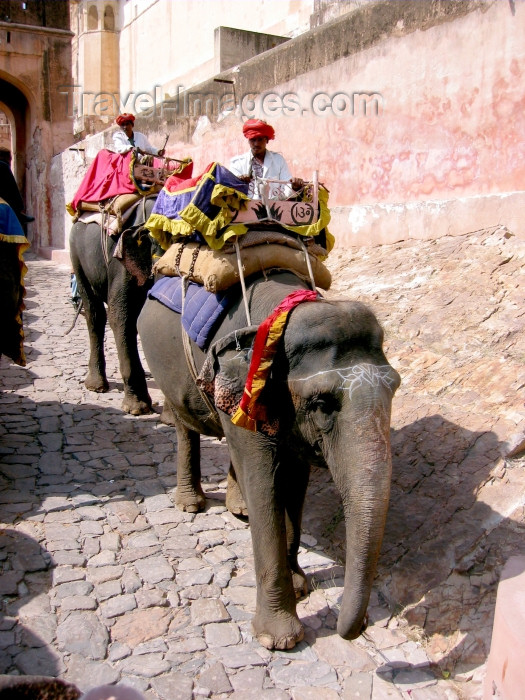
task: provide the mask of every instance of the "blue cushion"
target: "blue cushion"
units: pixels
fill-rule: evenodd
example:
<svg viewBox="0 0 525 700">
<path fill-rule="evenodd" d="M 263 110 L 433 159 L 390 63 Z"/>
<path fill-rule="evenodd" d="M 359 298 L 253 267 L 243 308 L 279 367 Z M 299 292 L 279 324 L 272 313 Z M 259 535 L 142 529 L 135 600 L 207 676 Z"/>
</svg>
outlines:
<svg viewBox="0 0 525 700">
<path fill-rule="evenodd" d="M 239 292 L 235 287 L 225 291 L 214 294 L 207 291 L 204 286 L 189 281 L 187 288 L 184 311 L 182 318 L 182 324 L 189 336 L 201 349 L 205 350 L 212 332 L 220 321 Z M 157 300 L 177 313 L 182 313 L 182 277 L 163 277 L 154 284 L 148 296 Z"/>
</svg>

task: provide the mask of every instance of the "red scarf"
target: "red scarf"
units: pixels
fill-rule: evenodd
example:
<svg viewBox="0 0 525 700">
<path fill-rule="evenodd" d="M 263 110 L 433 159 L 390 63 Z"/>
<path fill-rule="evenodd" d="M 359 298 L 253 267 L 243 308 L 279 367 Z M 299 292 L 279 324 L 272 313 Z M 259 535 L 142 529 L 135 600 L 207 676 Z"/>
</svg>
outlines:
<svg viewBox="0 0 525 700">
<path fill-rule="evenodd" d="M 317 292 L 308 290 L 297 290 L 288 295 L 260 325 L 257 331 L 253 348 L 252 357 L 246 381 L 243 395 L 238 408 L 231 420 L 236 425 L 253 431 L 257 431 L 257 421 L 266 421 L 266 406 L 257 402 L 266 383 L 278 345 L 284 330 L 288 316 L 292 309 L 299 304 L 306 301 L 314 301 L 319 298 Z"/>
</svg>

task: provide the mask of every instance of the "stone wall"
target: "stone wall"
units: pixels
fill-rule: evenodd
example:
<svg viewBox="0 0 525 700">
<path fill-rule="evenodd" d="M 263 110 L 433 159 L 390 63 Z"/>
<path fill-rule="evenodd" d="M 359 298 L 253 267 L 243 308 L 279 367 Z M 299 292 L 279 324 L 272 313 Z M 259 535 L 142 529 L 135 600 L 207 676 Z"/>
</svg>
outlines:
<svg viewBox="0 0 525 700">
<path fill-rule="evenodd" d="M 213 74 L 215 66 L 214 43 L 214 32 L 217 27 L 223 26 L 282 36 L 294 36 L 310 28 L 310 17 L 314 7 L 314 0 L 265 0 L 261 2 L 246 2 L 242 0 L 186 0 L 151 2 L 143 0 L 131 0 L 121 4 L 120 25 L 120 54 L 121 60 L 120 83 L 121 94 L 151 91 L 154 83 L 160 87 L 162 96 L 174 96 L 179 85 L 187 88 L 209 78 Z"/>
<path fill-rule="evenodd" d="M 265 52 L 289 40 L 288 38 L 264 33 L 243 30 L 221 26 L 214 31 L 214 72 L 218 74 Z"/>
<path fill-rule="evenodd" d="M 0 18 L 0 99 L 12 126 L 15 173 L 26 203 L 26 209 L 38 219 L 29 229 L 29 233 L 35 241 L 35 247 L 53 245 L 54 235 L 50 228 L 52 198 L 48 188 L 48 170 L 53 156 L 59 153 L 72 142 L 71 123 L 67 118 L 60 87 L 71 83 L 71 32 L 64 27 L 69 27 L 69 9 L 67 3 L 53 3 L 27 2 L 27 11 L 21 11 L 22 3 L 11 3 L 2 4 Z M 13 10 L 12 21 L 5 21 L 7 5 Z"/>
<path fill-rule="evenodd" d="M 525 225 L 518 215 L 525 205 L 525 93 L 523 76 L 525 72 L 525 3 L 472 0 L 428 1 L 366 2 L 356 11 L 336 19 L 221 74 L 221 82 L 208 81 L 152 110 L 148 117 L 137 118 L 136 129 L 146 132 L 153 143 L 160 144 L 169 132 L 168 154 L 176 156 L 192 155 L 197 172 L 214 159 L 226 163 L 234 154 L 248 150 L 240 130 L 244 116 L 260 116 L 274 125 L 277 135 L 270 148 L 283 152 L 295 174 L 308 179 L 315 168 L 328 188 L 333 216 L 331 228 L 340 246 L 375 244 L 410 238 L 430 238 L 503 224 L 525 238 Z"/>
</svg>

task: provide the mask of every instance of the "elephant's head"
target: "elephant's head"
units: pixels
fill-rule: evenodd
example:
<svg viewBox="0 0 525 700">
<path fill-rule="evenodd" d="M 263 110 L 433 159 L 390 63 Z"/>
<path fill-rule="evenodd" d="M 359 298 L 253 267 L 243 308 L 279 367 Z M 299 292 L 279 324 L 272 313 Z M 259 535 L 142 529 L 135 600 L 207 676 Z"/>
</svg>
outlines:
<svg viewBox="0 0 525 700">
<path fill-rule="evenodd" d="M 338 633 L 348 640 L 357 637 L 362 629 L 381 545 L 389 500 L 391 474 L 390 421 L 392 398 L 400 383 L 400 376 L 389 364 L 383 352 L 383 331 L 372 312 L 361 303 L 339 301 L 302 305 L 294 311 L 285 334 L 286 383 L 295 416 L 294 433 L 308 444 L 329 468 L 342 499 L 346 529 L 346 558 L 345 585 L 338 625 Z"/>
<path fill-rule="evenodd" d="M 329 468 L 342 497 L 346 528 L 346 563 L 345 586 L 338 624 L 338 634 L 349 639 L 357 637 L 362 630 L 383 535 L 389 499 L 391 472 L 390 437 L 390 415 L 392 398 L 400 383 L 400 376 L 389 364 L 383 352 L 383 331 L 372 312 L 361 303 L 344 301 L 319 301 L 299 305 L 291 314 L 262 399 L 267 403 L 268 419 L 262 430 L 283 440 L 295 450 L 305 452 L 309 462 L 322 462 Z M 214 379 L 216 406 L 231 414 L 242 393 L 250 356 L 249 348 L 255 331 L 254 327 L 236 331 L 215 345 L 208 358 L 208 375 L 204 367 L 202 387 L 210 388 L 210 379 Z"/>
<path fill-rule="evenodd" d="M 156 196 L 151 196 L 138 203 L 135 211 L 126 223 L 114 252 L 114 256 L 121 261 L 140 287 L 151 278 L 152 266 L 155 261 L 162 253 L 159 244 L 153 238 L 145 225 L 150 215 L 156 200 Z"/>
</svg>

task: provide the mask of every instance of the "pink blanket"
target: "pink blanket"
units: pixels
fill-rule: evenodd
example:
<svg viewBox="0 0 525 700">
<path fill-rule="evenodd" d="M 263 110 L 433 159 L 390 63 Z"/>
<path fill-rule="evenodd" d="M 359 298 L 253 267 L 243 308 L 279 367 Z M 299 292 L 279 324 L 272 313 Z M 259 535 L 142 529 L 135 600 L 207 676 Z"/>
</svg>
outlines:
<svg viewBox="0 0 525 700">
<path fill-rule="evenodd" d="M 65 207 L 72 216 L 76 214 L 79 201 L 96 202 L 113 197 L 117 195 L 133 193 L 137 191 L 130 175 L 130 171 L 132 155 L 131 151 L 123 155 L 106 150 L 101 150 L 97 155 L 88 170 L 72 201 Z M 156 160 L 154 167 L 162 167 L 162 161 Z"/>
</svg>

